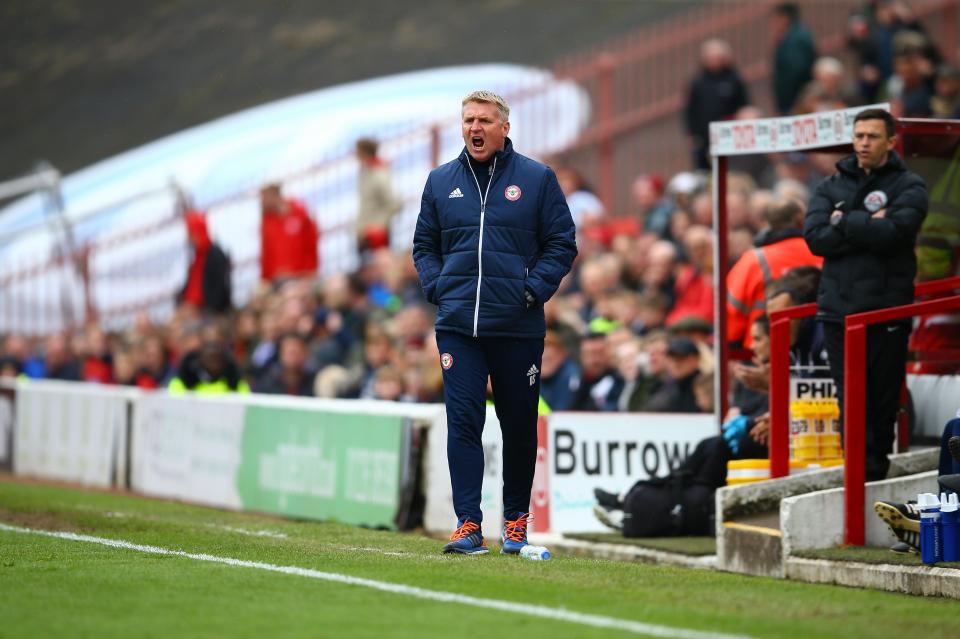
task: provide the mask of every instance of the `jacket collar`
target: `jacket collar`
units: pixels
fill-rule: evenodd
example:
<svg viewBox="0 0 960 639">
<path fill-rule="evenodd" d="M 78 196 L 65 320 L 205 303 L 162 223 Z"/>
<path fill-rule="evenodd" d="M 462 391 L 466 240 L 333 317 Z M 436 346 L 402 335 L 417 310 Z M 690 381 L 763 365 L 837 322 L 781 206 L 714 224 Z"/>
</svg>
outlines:
<svg viewBox="0 0 960 639">
<path fill-rule="evenodd" d="M 836 164 L 836 168 L 841 172 L 850 175 L 856 176 L 865 175 L 857 162 L 856 154 L 851 154 L 841 160 Z M 887 162 L 872 173 L 880 174 L 903 170 L 906 168 L 899 154 L 895 150 L 890 152 Z"/>
<path fill-rule="evenodd" d="M 514 154 L 512 142 L 510 138 L 506 136 L 505 141 L 504 148 L 495 152 L 493 156 L 491 156 L 491 163 L 495 158 L 499 166 L 505 166 L 512 158 Z M 465 167 L 469 168 L 469 153 L 465 145 L 464 146 L 458 159 Z"/>
<path fill-rule="evenodd" d="M 779 230 L 770 230 L 759 233 L 755 238 L 754 243 L 756 247 L 767 246 L 782 241 L 793 238 L 802 237 L 803 233 L 802 229 L 783 229 Z"/>
</svg>

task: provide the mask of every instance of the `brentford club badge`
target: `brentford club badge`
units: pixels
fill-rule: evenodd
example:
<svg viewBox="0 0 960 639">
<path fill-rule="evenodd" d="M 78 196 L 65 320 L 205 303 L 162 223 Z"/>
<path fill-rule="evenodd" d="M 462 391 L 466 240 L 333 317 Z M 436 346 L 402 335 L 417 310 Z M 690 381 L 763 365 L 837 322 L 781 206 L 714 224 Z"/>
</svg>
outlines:
<svg viewBox="0 0 960 639">
<path fill-rule="evenodd" d="M 882 191 L 878 190 L 870 193 L 864 198 L 864 205 L 866 209 L 872 213 L 874 213 L 885 207 L 888 201 L 888 196 Z"/>
<path fill-rule="evenodd" d="M 453 357 L 450 353 L 446 353 L 441 354 L 440 360 L 442 368 L 445 370 L 449 370 L 453 364 Z"/>
<path fill-rule="evenodd" d="M 504 195 L 508 200 L 513 201 L 520 199 L 522 192 L 519 186 L 515 185 L 510 185 L 504 190 Z"/>
</svg>

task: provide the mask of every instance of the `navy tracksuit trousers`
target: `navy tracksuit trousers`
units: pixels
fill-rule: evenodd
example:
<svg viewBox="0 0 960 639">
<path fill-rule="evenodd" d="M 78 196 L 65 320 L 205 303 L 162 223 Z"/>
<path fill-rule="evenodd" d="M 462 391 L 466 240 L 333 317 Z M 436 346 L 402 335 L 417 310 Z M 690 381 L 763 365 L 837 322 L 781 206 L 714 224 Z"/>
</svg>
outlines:
<svg viewBox="0 0 960 639">
<path fill-rule="evenodd" d="M 454 509 L 459 520 L 469 519 L 477 523 L 482 523 L 481 492 L 484 470 L 484 452 L 480 440 L 485 421 L 487 378 L 491 381 L 495 408 L 501 427 L 503 442 L 503 494 L 504 516 L 512 519 L 529 511 L 537 448 L 537 424 L 543 344 L 543 338 L 485 337 L 475 338 L 453 332 L 437 331 L 437 340 L 443 375 L 448 434 L 447 452 L 453 492 Z"/>
</svg>

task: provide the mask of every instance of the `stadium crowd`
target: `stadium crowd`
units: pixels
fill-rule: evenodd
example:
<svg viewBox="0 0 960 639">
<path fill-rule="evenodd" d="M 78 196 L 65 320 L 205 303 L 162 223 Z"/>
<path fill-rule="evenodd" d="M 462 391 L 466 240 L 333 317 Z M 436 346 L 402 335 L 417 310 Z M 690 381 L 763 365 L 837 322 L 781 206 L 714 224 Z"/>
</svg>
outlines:
<svg viewBox="0 0 960 639">
<path fill-rule="evenodd" d="M 434 308 L 424 300 L 409 253 L 390 252 L 389 220 L 398 210 L 387 192 L 378 196 L 369 189 L 389 190 L 388 166 L 376 158 L 376 145 L 367 140 L 357 145 L 372 178 L 363 182 L 360 197 L 390 210 L 364 212 L 357 239 L 363 256 L 359 270 L 317 279 L 318 227 L 302 204 L 284 196 L 277 184 L 262 189 L 262 282 L 244 307 L 232 309 L 228 258 L 208 236 L 202 212 L 184 212 L 194 256 L 172 321 L 158 327 L 143 314 L 129 331 L 109 335 L 95 324 L 71 335 L 55 334 L 38 341 L 18 335 L 5 335 L 0 352 L 0 374 L 185 390 L 231 391 L 420 402 L 442 401 L 442 385 L 433 325 Z M 579 256 L 573 270 L 545 309 L 548 327 L 543 358 L 542 396 L 552 410 L 631 411 L 693 411 L 710 408 L 706 390 L 712 387 L 713 261 L 712 195 L 706 171 L 707 125 L 711 120 L 763 117 L 735 66 L 731 45 L 715 38 L 702 44 L 700 71 L 691 81 L 684 119 L 692 150 L 692 169 L 669 177 L 646 173 L 633 180 L 631 211 L 607 211 L 574 167 L 552 162 L 577 224 Z M 778 5 L 771 18 L 775 36 L 773 101 L 779 113 L 804 113 L 889 100 L 895 116 L 960 118 L 960 70 L 946 62 L 904 1 L 875 0 L 849 19 L 849 44 L 855 64 L 850 69 L 834 57 L 817 57 L 815 40 L 794 4 Z M 793 268 L 819 264 L 804 246 L 799 228 L 812 186 L 832 171 L 837 155 L 794 153 L 768 157 L 748 156 L 731 160 L 727 199 L 730 279 L 730 342 L 751 346 L 750 328 L 763 314 L 767 285 Z M 761 257 L 778 265 L 770 278 L 757 277 Z M 749 380 L 751 371 L 741 367 L 737 379 Z"/>
</svg>

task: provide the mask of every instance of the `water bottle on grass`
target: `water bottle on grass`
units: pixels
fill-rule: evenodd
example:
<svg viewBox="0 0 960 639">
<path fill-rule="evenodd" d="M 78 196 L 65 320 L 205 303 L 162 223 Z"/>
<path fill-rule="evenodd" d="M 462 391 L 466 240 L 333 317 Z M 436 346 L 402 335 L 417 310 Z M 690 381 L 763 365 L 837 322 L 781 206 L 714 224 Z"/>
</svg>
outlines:
<svg viewBox="0 0 960 639">
<path fill-rule="evenodd" d="M 537 561 L 545 561 L 550 559 L 551 555 L 550 551 L 546 547 L 530 545 L 529 544 L 522 547 L 519 554 L 522 558 Z"/>
</svg>

